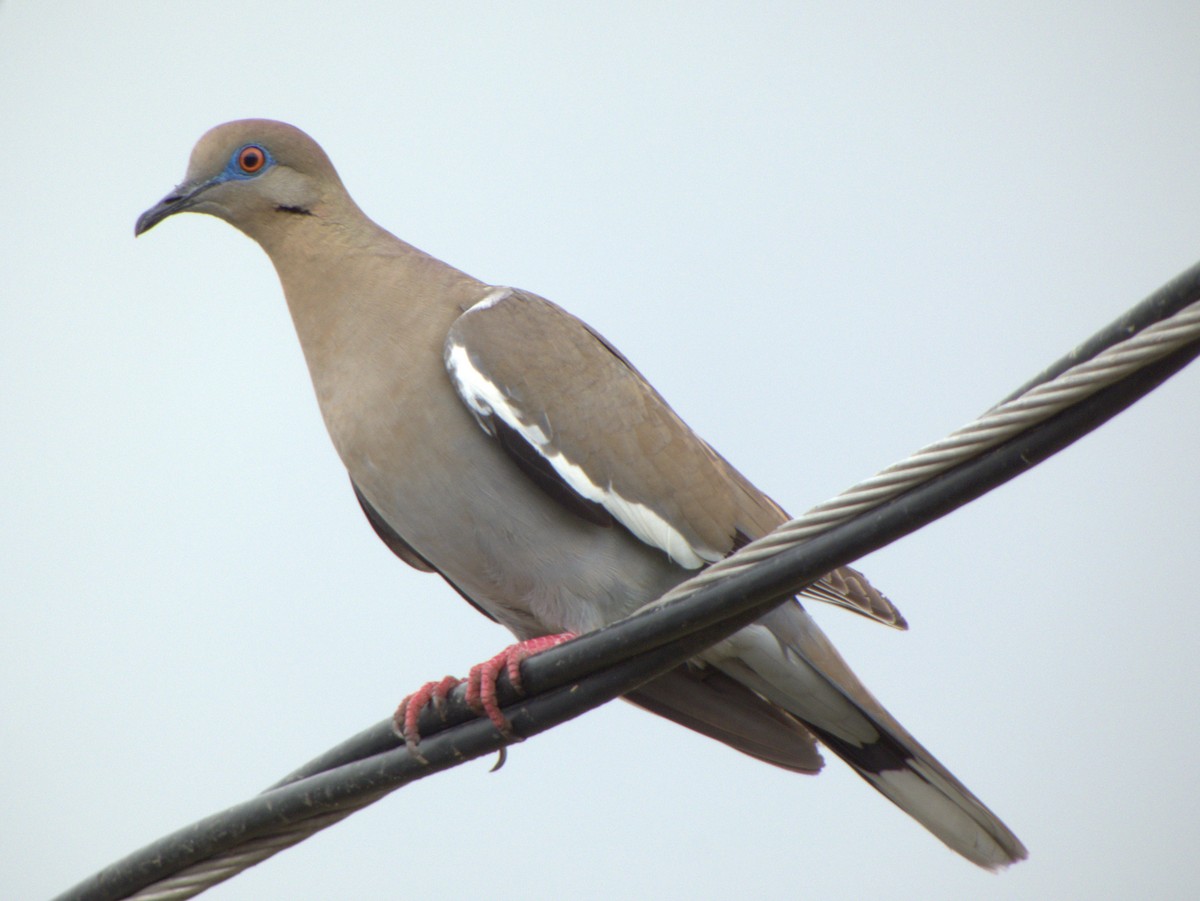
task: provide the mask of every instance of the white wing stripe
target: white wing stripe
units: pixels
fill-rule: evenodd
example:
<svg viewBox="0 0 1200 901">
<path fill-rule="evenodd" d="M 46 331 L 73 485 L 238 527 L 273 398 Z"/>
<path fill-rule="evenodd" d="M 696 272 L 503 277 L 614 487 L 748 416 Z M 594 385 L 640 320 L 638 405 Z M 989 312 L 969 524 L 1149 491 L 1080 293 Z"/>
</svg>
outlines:
<svg viewBox="0 0 1200 901">
<path fill-rule="evenodd" d="M 605 487 L 597 486 L 582 468 L 568 459 L 558 448 L 553 447 L 544 430 L 537 425 L 526 425 L 501 389 L 474 366 L 465 347 L 452 341 L 447 348 L 446 365 L 459 394 L 485 429 L 483 418 L 495 415 L 513 429 L 540 454 L 571 489 L 586 499 L 600 504 L 640 540 L 663 551 L 679 565 L 689 569 L 696 569 L 711 561 L 691 546 L 681 533 L 648 506 L 623 498 L 610 484 Z M 479 303 L 489 305 L 499 299 L 490 296 Z"/>
<path fill-rule="evenodd" d="M 513 294 L 513 289 L 506 287 L 496 287 L 482 298 L 465 311 L 470 312 L 485 310 L 505 299 Z"/>
</svg>

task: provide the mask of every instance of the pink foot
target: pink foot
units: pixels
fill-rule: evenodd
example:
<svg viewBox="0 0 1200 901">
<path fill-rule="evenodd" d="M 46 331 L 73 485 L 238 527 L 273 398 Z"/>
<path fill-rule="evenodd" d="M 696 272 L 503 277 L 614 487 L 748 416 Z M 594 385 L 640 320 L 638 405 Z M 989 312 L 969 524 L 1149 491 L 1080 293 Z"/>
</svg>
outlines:
<svg viewBox="0 0 1200 901">
<path fill-rule="evenodd" d="M 452 676 L 447 676 L 439 682 L 427 682 L 419 689 L 402 700 L 393 717 L 394 730 L 404 739 L 408 751 L 421 762 L 427 762 L 419 752 L 417 747 L 420 740 L 419 717 L 422 710 L 431 700 L 439 711 L 443 708 L 447 695 L 462 681 Z"/>
<path fill-rule="evenodd" d="M 510 646 L 489 660 L 472 667 L 468 676 L 466 702 L 479 713 L 488 717 L 503 736 L 510 740 L 516 740 L 509 721 L 500 710 L 496 696 L 496 681 L 501 672 L 507 672 L 510 682 L 520 694 L 524 692 L 520 669 L 520 664 L 529 657 L 577 637 L 574 633 L 565 632 L 558 634 L 539 637 L 520 642 Z"/>
<path fill-rule="evenodd" d="M 509 740 L 517 740 L 511 729 L 511 725 L 500 709 L 496 697 L 496 681 L 501 672 L 507 672 L 511 683 L 517 691 L 523 693 L 520 665 L 526 658 L 576 637 L 574 633 L 565 632 L 560 634 L 539 637 L 514 644 L 487 661 L 471 668 L 467 683 L 466 702 L 481 715 L 486 715 L 501 733 Z M 393 727 L 397 734 L 404 739 L 407 749 L 421 763 L 427 762 L 417 749 L 420 741 L 419 718 L 425 706 L 431 702 L 440 711 L 449 693 L 462 681 L 452 676 L 448 676 L 439 682 L 428 682 L 401 702 L 393 717 Z"/>
</svg>

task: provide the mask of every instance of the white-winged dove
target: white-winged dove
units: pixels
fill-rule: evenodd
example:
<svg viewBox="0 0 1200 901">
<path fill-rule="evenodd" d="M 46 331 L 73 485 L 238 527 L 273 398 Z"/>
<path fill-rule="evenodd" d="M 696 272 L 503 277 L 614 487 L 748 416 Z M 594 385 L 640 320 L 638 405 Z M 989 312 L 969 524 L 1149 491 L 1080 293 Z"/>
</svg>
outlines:
<svg viewBox="0 0 1200 901">
<path fill-rule="evenodd" d="M 212 128 L 195 146 L 184 182 L 137 221 L 138 235 L 178 211 L 202 212 L 224 219 L 261 244 L 276 267 L 302 345 L 325 423 L 371 525 L 397 556 L 418 569 L 436 572 L 473 605 L 524 640 L 564 632 L 583 633 L 626 616 L 703 567 L 784 522 L 784 512 L 690 430 L 623 356 L 587 325 L 538 295 L 481 282 L 401 241 L 371 221 L 350 198 L 328 157 L 312 139 L 291 125 L 246 119 Z M 821 769 L 818 740 L 952 849 L 985 868 L 999 868 L 1028 855 L 1018 838 L 898 723 L 861 684 L 797 600 L 785 604 L 696 659 L 628 696 L 635 703 L 769 763 L 807 774 Z M 903 628 L 898 611 L 855 570 L 843 567 L 801 593 L 803 597 L 837 604 Z"/>
</svg>

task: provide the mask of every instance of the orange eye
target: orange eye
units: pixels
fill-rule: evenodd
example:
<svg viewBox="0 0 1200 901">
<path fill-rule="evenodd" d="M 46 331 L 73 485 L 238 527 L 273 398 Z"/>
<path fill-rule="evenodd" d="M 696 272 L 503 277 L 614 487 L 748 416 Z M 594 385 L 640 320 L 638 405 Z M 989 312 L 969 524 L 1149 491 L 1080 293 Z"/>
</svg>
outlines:
<svg viewBox="0 0 1200 901">
<path fill-rule="evenodd" d="M 237 157 L 237 163 L 242 172 L 253 175 L 262 169 L 266 161 L 266 153 L 261 147 L 254 145 L 249 145 L 240 150 Z"/>
</svg>

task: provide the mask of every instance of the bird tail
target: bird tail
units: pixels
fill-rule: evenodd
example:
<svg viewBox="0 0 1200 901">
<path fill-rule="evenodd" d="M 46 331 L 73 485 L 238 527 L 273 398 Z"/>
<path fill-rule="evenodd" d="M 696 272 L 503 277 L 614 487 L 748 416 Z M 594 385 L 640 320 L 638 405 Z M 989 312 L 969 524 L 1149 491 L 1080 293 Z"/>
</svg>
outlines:
<svg viewBox="0 0 1200 901">
<path fill-rule="evenodd" d="M 921 745 L 868 692 L 799 604 L 786 604 L 707 653 L 704 659 L 796 717 L 829 749 L 840 757 L 871 785 L 925 827 L 948 847 L 980 866 L 995 870 L 1028 857 L 1028 851 L 1008 827 Z"/>
<path fill-rule="evenodd" d="M 809 728 L 823 744 L 839 756 L 873 787 L 920 823 L 944 844 L 974 863 L 991 870 L 1003 868 L 1028 856 L 1026 848 L 1003 822 L 919 744 L 890 733 L 881 724 L 879 739 L 860 745 L 808 723 Z"/>
</svg>

